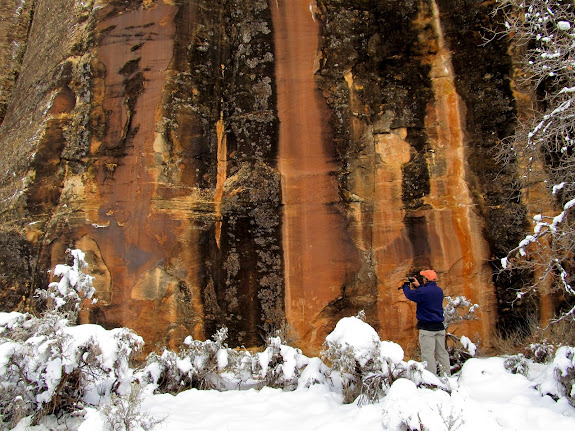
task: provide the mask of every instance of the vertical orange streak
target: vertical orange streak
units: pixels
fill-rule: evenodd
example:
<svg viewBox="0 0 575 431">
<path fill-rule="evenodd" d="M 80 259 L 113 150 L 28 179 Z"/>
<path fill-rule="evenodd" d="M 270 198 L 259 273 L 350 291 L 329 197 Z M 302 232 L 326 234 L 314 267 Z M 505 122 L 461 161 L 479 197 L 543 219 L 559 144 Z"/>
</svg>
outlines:
<svg viewBox="0 0 575 431">
<path fill-rule="evenodd" d="M 466 182 L 465 161 L 464 108 L 456 89 L 455 79 L 450 52 L 445 41 L 441 26 L 439 9 L 435 0 L 431 0 L 432 22 L 438 42 L 438 51 L 431 66 L 431 78 L 435 101 L 435 119 L 436 142 L 431 144 L 434 150 L 432 161 L 436 158 L 443 158 L 445 165 L 445 173 L 431 178 L 430 200 L 434 209 L 433 218 L 441 244 L 441 255 L 431 257 L 434 262 L 443 261 L 446 284 L 449 280 L 459 279 L 463 289 L 458 294 L 463 294 L 471 300 L 483 304 L 483 318 L 473 326 L 483 325 L 483 334 L 489 334 L 493 316 L 489 314 L 490 307 L 494 302 L 490 269 L 485 265 L 490 255 L 482 234 L 482 228 L 478 219 L 473 210 L 474 203 Z M 454 294 L 447 283 L 447 294 Z"/>
<path fill-rule="evenodd" d="M 438 42 L 438 51 L 432 66 L 431 74 L 432 78 L 432 85 L 436 100 L 436 109 L 438 120 L 438 144 L 444 146 L 447 165 L 445 184 L 446 193 L 442 196 L 437 193 L 432 199 L 440 199 L 444 202 L 436 202 L 439 209 L 447 207 L 451 212 L 451 222 L 455 229 L 463 264 L 463 273 L 464 293 L 469 296 L 469 285 L 471 272 L 475 270 L 474 254 L 470 236 L 469 215 L 469 207 L 472 203 L 465 180 L 465 174 L 463 166 L 464 157 L 463 120 L 461 116 L 461 106 L 459 97 L 456 91 L 450 53 L 445 42 L 440 20 L 438 7 L 435 0 L 432 0 L 433 25 Z"/>
<path fill-rule="evenodd" d="M 227 175 L 227 139 L 225 135 L 225 128 L 223 116 L 223 112 L 222 111 L 220 118 L 216 124 L 217 144 L 217 175 L 216 188 L 214 198 L 214 203 L 216 219 L 215 226 L 215 237 L 218 248 L 220 247 L 221 231 L 222 224 L 221 205 L 226 177 Z"/>
<path fill-rule="evenodd" d="M 286 277 L 286 315 L 288 322 L 294 327 L 299 338 L 312 343 L 318 334 L 314 334 L 314 321 L 325 307 L 340 295 L 346 276 L 355 257 L 350 249 L 344 219 L 331 205 L 339 200 L 337 182 L 331 173 L 336 170 L 336 165 L 325 150 L 331 143 L 325 139 L 325 125 L 328 119 L 327 105 L 317 87 L 314 76 L 314 64 L 318 53 L 319 33 L 318 24 L 311 13 L 309 0 L 282 0 L 271 2 L 275 34 L 278 113 L 280 121 L 278 166 L 282 176 L 282 191 L 284 206 L 282 230 Z"/>
</svg>

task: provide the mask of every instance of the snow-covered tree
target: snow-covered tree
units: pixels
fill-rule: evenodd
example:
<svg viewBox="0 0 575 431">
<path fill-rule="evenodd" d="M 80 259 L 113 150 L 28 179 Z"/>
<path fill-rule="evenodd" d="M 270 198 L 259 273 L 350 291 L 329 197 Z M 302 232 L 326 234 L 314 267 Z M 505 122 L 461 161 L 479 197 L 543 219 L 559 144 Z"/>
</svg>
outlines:
<svg viewBox="0 0 575 431">
<path fill-rule="evenodd" d="M 565 299 L 562 309 L 558 310 L 559 318 L 573 317 L 575 313 L 575 259 L 575 41 L 575 7 L 572 0 L 499 0 L 498 12 L 503 14 L 505 26 L 504 35 L 511 37 L 519 53 L 521 74 L 515 77 L 538 96 L 530 121 L 520 117 L 515 136 L 501 143 L 500 157 L 505 161 L 516 163 L 520 174 L 524 195 L 528 196 L 532 187 L 545 184 L 549 193 L 550 208 L 543 214 L 534 216 L 533 230 L 501 262 L 504 270 L 525 269 L 534 273 L 534 281 L 518 297 L 544 287 L 558 290 Z"/>
</svg>

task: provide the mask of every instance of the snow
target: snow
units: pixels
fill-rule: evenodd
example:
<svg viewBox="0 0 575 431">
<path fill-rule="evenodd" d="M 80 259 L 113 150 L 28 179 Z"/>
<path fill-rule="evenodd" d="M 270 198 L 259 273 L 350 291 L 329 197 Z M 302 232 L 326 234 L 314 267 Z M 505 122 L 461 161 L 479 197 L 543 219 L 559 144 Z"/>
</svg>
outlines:
<svg viewBox="0 0 575 431">
<path fill-rule="evenodd" d="M 352 429 L 381 429 L 381 409 L 377 406 L 367 406 L 360 409 L 353 405 L 342 405 L 340 396 L 329 391 L 325 385 L 315 385 L 308 389 L 289 392 L 285 392 L 280 389 L 263 388 L 260 392 L 253 389 L 241 392 L 235 391 L 223 392 L 190 390 L 176 395 L 153 395 L 142 404 L 156 417 L 165 417 L 164 423 L 158 426 L 158 430 L 234 430 L 267 431 L 271 429 L 278 430 L 335 430 L 348 431 Z M 101 431 L 97 428 L 81 428 L 81 431 Z"/>
<path fill-rule="evenodd" d="M 216 357 L 218 365 L 218 369 L 221 371 L 225 369 L 228 365 L 228 356 L 227 351 L 222 349 L 217 352 Z"/>
<path fill-rule="evenodd" d="M 442 430 L 446 429 L 445 419 L 451 415 L 459 423 L 463 421 L 461 408 L 455 406 L 461 402 L 456 397 L 452 397 L 446 392 L 427 389 L 418 389 L 414 383 L 405 379 L 398 379 L 392 386 L 388 394 L 382 403 L 382 422 L 384 429 L 395 430 L 402 430 L 406 424 L 411 429 L 420 429 L 421 423 L 425 424 L 425 430 Z"/>
<path fill-rule="evenodd" d="M 567 21 L 559 21 L 557 24 L 558 29 L 563 31 L 567 31 L 571 28 L 571 24 Z"/>
<path fill-rule="evenodd" d="M 355 358 L 361 366 L 364 366 L 373 355 L 380 342 L 377 332 L 367 323 L 356 317 L 347 317 L 340 320 L 336 325 L 335 329 L 326 338 L 326 342 L 351 347 L 353 350 Z"/>
<path fill-rule="evenodd" d="M 460 341 L 463 347 L 468 351 L 471 356 L 475 356 L 477 348 L 476 346 L 467 336 L 463 335 L 462 337 L 461 335 Z"/>
<path fill-rule="evenodd" d="M 543 396 L 533 387 L 534 381 L 523 376 L 505 371 L 503 358 L 468 359 L 459 375 L 449 379 L 455 388 L 452 393 L 416 387 L 415 383 L 406 379 L 396 380 L 385 398 L 379 403 L 358 407 L 357 403 L 342 405 L 340 395 L 330 391 L 326 385 L 316 385 L 290 392 L 274 389 L 220 392 L 215 390 L 201 391 L 194 389 L 182 392 L 175 396 L 167 394 L 154 395 L 149 392 L 141 406 L 156 418 L 164 418 L 157 430 L 206 430 L 219 431 L 238 430 L 265 431 L 272 429 L 279 431 L 306 430 L 348 431 L 353 429 L 370 430 L 400 430 L 403 422 L 418 431 L 420 422 L 430 431 L 446 431 L 450 422 L 452 428 L 461 431 L 508 430 L 539 431 L 543 429 L 575 429 L 575 410 L 563 398 L 557 402 L 548 396 Z M 94 409 L 90 409 L 79 431 L 104 431 L 102 418 Z"/>
<path fill-rule="evenodd" d="M 386 341 L 382 341 L 381 344 L 380 349 L 382 357 L 391 359 L 391 363 L 397 363 L 403 360 L 404 356 L 404 352 L 400 345 L 392 342 Z"/>
<path fill-rule="evenodd" d="M 23 313 L 16 312 L 10 312 L 8 313 L 0 313 L 0 334 L 7 328 L 11 328 L 19 323 L 24 317 Z"/>
<path fill-rule="evenodd" d="M 510 430 L 534 431 L 548 428 L 552 423 L 553 429 L 575 429 L 575 410 L 560 393 L 554 376 L 559 372 L 566 374 L 573 366 L 574 348 L 561 347 L 554 362 L 546 365 L 532 363 L 528 375 L 512 374 L 504 368 L 505 357 L 474 358 L 467 361 L 460 372 L 445 381 L 450 391 L 418 387 L 413 381 L 401 378 L 394 381 L 386 396 L 378 402 L 360 406 L 357 400 L 351 404 L 342 404 L 342 394 L 333 391 L 331 386 L 321 381 L 323 362 L 318 358 L 309 358 L 307 367 L 299 379 L 311 382 L 293 391 L 270 388 L 226 391 L 189 389 L 176 395 L 153 393 L 155 385 L 148 385 L 144 391 L 141 411 L 163 421 L 154 429 L 179 431 L 194 430 L 227 431 L 236 430 L 266 431 L 273 428 L 278 431 L 307 430 L 347 431 L 351 429 L 372 430 L 403 430 L 408 426 L 414 430 L 443 431 L 456 428 L 461 431 Z M 65 329 L 72 339 L 69 346 L 81 346 L 91 338 L 99 339 L 104 363 L 108 363 L 118 356 L 117 349 L 104 347 L 115 345 L 124 328 L 108 331 L 96 325 L 82 325 Z M 356 350 L 366 353 L 375 342 L 373 328 L 358 318 L 344 318 L 329 337 L 332 342 L 343 344 L 352 343 Z M 77 428 L 62 423 L 60 429 L 77 429 L 81 431 L 106 431 L 106 423 L 103 415 L 94 407 L 87 407 L 84 417 Z M 404 353 L 401 347 L 389 341 L 380 341 L 381 354 L 395 362 L 403 360 Z M 48 424 L 31 426 L 29 417 L 21 421 L 14 430 L 44 431 L 57 428 L 49 417 Z M 288 364 L 298 362 L 298 350 L 272 342 L 271 347 L 280 349 Z M 0 322 L 12 322 L 18 318 L 17 314 L 0 313 Z M 55 360 L 46 367 L 56 374 L 63 369 Z M 2 349 L 11 349 L 11 343 L 0 344 L 0 360 L 4 355 Z M 557 402 L 546 393 L 559 394 Z M 259 359 L 263 367 L 266 359 L 262 354 Z M 284 369 L 289 375 L 295 366 Z M 182 364 L 182 368 L 190 367 L 192 363 Z M 470 339 L 462 336 L 463 344 Z"/>
<path fill-rule="evenodd" d="M 567 202 L 564 206 L 564 210 L 566 211 L 574 206 L 575 206 L 575 199 L 571 199 L 571 200 Z"/>
<path fill-rule="evenodd" d="M 503 358 L 496 357 L 483 359 L 470 359 L 463 367 L 460 378 L 460 389 L 455 393 L 463 395 L 465 402 L 465 407 L 464 411 L 466 422 L 461 430 L 505 430 L 510 429 L 533 430 L 547 429 L 552 424 L 555 429 L 572 429 L 575 424 L 575 410 L 563 399 L 556 403 L 550 396 L 543 396 L 533 387 L 535 383 L 523 375 L 506 372 Z"/>
</svg>

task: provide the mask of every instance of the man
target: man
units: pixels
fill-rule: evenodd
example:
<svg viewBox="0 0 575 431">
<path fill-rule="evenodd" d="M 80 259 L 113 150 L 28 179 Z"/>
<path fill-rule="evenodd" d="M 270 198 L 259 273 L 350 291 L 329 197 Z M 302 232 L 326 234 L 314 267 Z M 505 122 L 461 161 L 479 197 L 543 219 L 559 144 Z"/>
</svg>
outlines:
<svg viewBox="0 0 575 431">
<path fill-rule="evenodd" d="M 437 275 L 434 270 L 428 269 L 420 272 L 423 277 L 424 284 L 421 286 L 416 278 L 410 278 L 409 283 L 405 283 L 403 287 L 404 295 L 410 300 L 417 304 L 416 315 L 419 332 L 419 339 L 422 361 L 426 362 L 426 368 L 433 373 L 437 375 L 437 367 L 435 359 L 436 354 L 441 372 L 449 376 L 451 375 L 449 357 L 445 344 L 445 328 L 443 323 L 444 319 L 443 310 L 443 302 L 444 296 L 443 291 L 436 283 Z"/>
</svg>

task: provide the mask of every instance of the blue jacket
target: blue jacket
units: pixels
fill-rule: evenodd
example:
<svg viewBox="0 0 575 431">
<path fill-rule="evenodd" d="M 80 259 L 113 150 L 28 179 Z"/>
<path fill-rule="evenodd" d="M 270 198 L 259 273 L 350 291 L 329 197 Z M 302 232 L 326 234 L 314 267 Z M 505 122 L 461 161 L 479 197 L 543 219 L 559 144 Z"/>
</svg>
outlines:
<svg viewBox="0 0 575 431">
<path fill-rule="evenodd" d="M 440 323 L 444 321 L 443 308 L 443 303 L 444 295 L 443 291 L 435 282 L 431 281 L 421 286 L 417 289 L 413 290 L 407 285 L 403 288 L 404 295 L 410 300 L 417 304 L 416 317 L 419 323 L 420 321 L 424 325 L 417 325 L 422 329 L 428 329 L 422 326 L 429 323 L 434 324 L 438 327 Z"/>
</svg>

